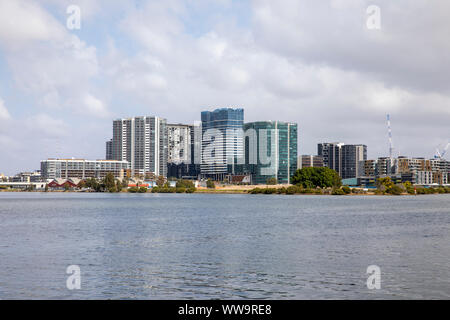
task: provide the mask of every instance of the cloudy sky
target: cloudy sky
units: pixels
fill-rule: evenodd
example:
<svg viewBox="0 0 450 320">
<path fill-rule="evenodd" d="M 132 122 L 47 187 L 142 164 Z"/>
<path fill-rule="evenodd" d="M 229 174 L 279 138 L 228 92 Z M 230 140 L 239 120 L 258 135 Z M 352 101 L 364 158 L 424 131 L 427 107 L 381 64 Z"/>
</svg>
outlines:
<svg viewBox="0 0 450 320">
<path fill-rule="evenodd" d="M 169 122 L 192 123 L 200 118 L 200 111 L 229 106 L 245 108 L 245 121 L 268 120 L 293 121 L 299 123 L 299 154 L 316 154 L 317 142 L 367 143 L 370 158 L 388 155 L 386 114 L 391 113 L 395 154 L 430 157 L 449 140 L 450 106 L 450 6 L 449 0 L 293 0 L 277 1 L 185 0 L 146 1 L 102 0 L 0 0 L 0 172 L 11 174 L 24 170 L 38 169 L 40 160 L 50 157 L 82 157 L 92 159 L 104 158 L 106 140 L 111 137 L 113 118 L 143 115 L 155 115 L 167 118 Z M 73 3 L 81 9 L 81 29 L 69 29 L 67 9 Z M 380 29 L 368 29 L 367 20 L 373 18 L 373 11 L 366 12 L 371 4 L 380 7 Z"/>
</svg>

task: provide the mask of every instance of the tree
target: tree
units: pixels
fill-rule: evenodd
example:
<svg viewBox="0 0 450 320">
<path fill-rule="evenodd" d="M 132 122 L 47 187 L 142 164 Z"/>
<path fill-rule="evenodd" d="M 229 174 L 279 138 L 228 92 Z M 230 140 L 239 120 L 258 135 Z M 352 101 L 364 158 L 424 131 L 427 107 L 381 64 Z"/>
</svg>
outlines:
<svg viewBox="0 0 450 320">
<path fill-rule="evenodd" d="M 156 182 L 158 187 L 163 187 L 165 183 L 165 179 L 164 176 L 158 176 L 157 180 Z"/>
<path fill-rule="evenodd" d="M 206 183 L 207 188 L 211 188 L 214 189 L 215 187 L 215 186 L 214 182 L 210 179 L 208 179 Z"/>
<path fill-rule="evenodd" d="M 110 172 L 108 172 L 103 181 L 104 187 L 109 192 L 116 192 L 116 184 L 114 175 Z"/>
<path fill-rule="evenodd" d="M 274 177 L 270 177 L 272 178 L 268 178 L 266 181 L 266 184 L 269 185 L 276 185 L 277 183 L 277 179 Z"/>
<path fill-rule="evenodd" d="M 49 191 L 48 183 L 47 185 L 46 183 L 44 191 L 47 192 Z"/>
<path fill-rule="evenodd" d="M 333 187 L 338 188 L 342 185 L 340 176 L 336 171 L 326 167 L 314 168 L 316 167 L 307 167 L 309 168 L 298 169 L 292 178 L 292 183 L 301 186 L 305 188 L 318 188 L 316 187 L 324 188 Z"/>
<path fill-rule="evenodd" d="M 185 180 L 181 179 L 177 181 L 176 186 L 178 188 L 195 188 L 194 183 L 192 181 L 188 180 Z"/>
<path fill-rule="evenodd" d="M 385 191 L 395 185 L 394 184 L 392 181 L 390 177 L 383 177 L 385 178 L 381 178 L 377 179 L 376 185 L 378 190 L 383 191 Z"/>
<path fill-rule="evenodd" d="M 83 180 L 81 180 L 78 185 L 78 188 L 82 189 L 86 187 L 86 182 Z"/>
</svg>

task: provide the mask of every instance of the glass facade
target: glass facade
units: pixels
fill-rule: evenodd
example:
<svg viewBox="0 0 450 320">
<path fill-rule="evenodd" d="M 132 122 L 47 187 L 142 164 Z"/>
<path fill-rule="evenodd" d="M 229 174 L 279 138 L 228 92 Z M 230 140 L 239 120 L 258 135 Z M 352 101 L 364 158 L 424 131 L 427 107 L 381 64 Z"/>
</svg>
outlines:
<svg viewBox="0 0 450 320">
<path fill-rule="evenodd" d="M 244 109 L 223 108 L 212 111 L 205 111 L 201 113 L 202 129 L 202 147 L 201 174 L 207 176 L 217 179 L 223 178 L 223 175 L 229 173 L 229 165 L 234 165 L 238 159 L 243 159 L 243 133 Z"/>
<path fill-rule="evenodd" d="M 245 143 L 245 164 L 243 167 L 243 173 L 248 173 L 252 174 L 252 183 L 257 184 L 265 184 L 269 178 L 276 178 L 278 183 L 287 185 L 297 169 L 297 158 L 298 128 L 297 124 L 277 121 L 261 121 L 257 122 L 248 123 L 244 125 Z"/>
</svg>

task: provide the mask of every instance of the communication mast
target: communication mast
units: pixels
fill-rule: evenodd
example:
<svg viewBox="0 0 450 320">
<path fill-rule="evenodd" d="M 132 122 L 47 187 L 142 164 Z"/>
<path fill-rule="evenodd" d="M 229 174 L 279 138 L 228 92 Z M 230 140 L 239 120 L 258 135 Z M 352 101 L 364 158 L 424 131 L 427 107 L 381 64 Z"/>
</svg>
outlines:
<svg viewBox="0 0 450 320">
<path fill-rule="evenodd" d="M 389 158 L 392 158 L 393 154 L 393 149 L 392 134 L 391 125 L 390 116 L 391 115 L 387 114 L 387 122 L 388 130 L 389 148 Z"/>
</svg>

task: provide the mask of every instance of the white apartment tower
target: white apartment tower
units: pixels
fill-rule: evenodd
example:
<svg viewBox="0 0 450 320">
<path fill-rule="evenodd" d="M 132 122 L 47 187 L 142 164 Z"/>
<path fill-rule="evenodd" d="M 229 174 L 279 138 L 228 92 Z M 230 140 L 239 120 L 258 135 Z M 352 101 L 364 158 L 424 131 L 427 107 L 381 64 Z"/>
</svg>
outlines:
<svg viewBox="0 0 450 320">
<path fill-rule="evenodd" d="M 112 155 L 113 160 L 124 161 L 129 161 L 132 172 L 132 175 L 144 175 L 151 172 L 157 176 L 167 176 L 168 138 L 166 120 L 158 117 L 143 116 L 124 119 L 113 120 L 113 135 L 110 154 Z"/>
</svg>

